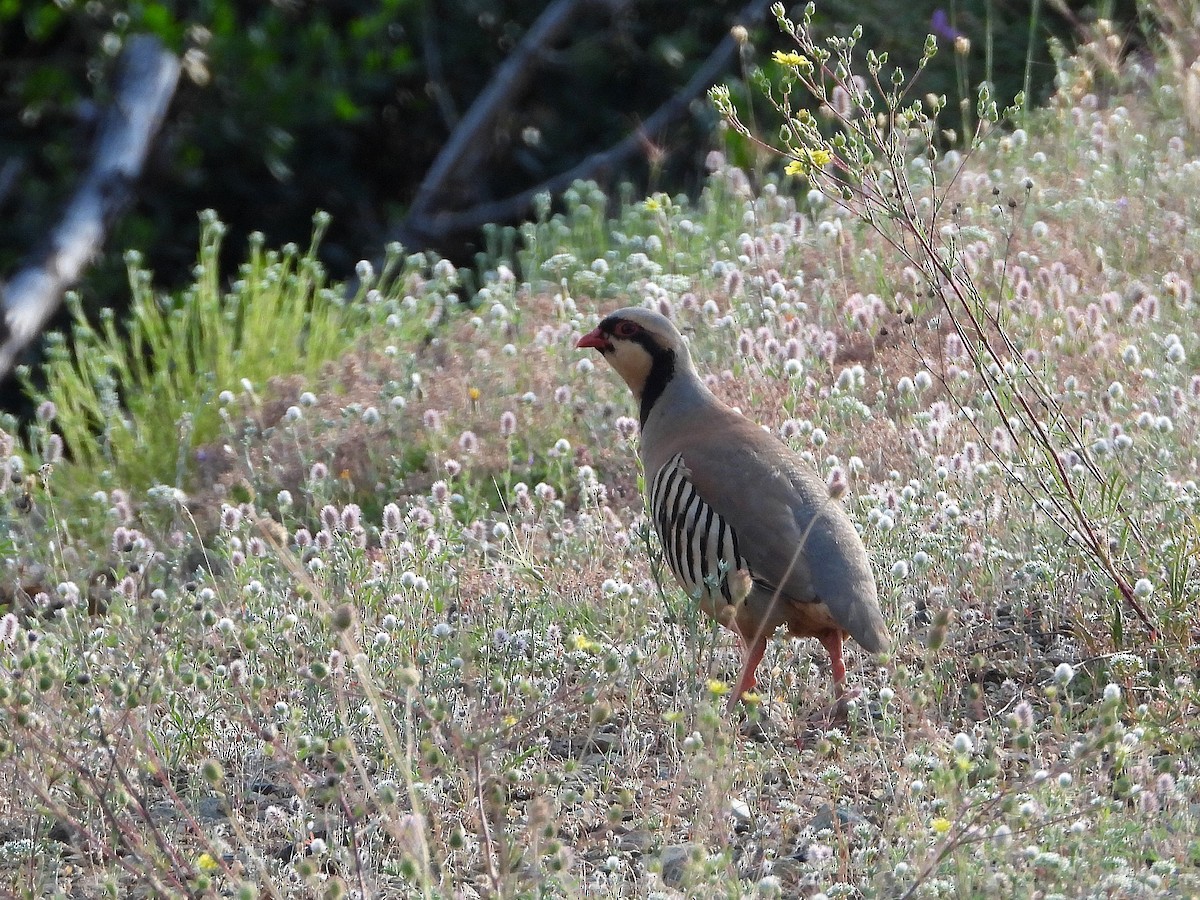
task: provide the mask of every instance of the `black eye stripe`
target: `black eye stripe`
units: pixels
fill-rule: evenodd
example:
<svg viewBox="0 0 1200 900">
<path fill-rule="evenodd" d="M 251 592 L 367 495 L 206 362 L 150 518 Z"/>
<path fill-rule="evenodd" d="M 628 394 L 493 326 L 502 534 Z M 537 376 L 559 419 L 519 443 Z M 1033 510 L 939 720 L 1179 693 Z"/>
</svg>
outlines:
<svg viewBox="0 0 1200 900">
<path fill-rule="evenodd" d="M 631 338 L 638 334 L 642 329 L 636 324 L 628 321 L 618 321 L 613 328 L 613 334 L 618 337 L 625 338 Z"/>
</svg>

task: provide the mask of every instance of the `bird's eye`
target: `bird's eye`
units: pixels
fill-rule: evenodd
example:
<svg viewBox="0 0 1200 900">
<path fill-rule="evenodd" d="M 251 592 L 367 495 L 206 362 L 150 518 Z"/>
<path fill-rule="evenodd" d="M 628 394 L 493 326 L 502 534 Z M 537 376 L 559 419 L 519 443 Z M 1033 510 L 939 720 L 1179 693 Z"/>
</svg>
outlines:
<svg viewBox="0 0 1200 900">
<path fill-rule="evenodd" d="M 614 336 L 621 338 L 631 338 L 639 332 L 640 328 L 637 324 L 627 321 L 619 321 L 614 328 Z"/>
</svg>

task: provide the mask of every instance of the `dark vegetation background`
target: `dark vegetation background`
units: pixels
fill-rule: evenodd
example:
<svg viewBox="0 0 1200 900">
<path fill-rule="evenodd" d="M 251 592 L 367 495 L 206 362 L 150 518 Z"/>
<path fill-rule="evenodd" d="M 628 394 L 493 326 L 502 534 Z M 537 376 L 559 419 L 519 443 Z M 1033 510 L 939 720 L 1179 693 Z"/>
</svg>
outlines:
<svg viewBox="0 0 1200 900">
<path fill-rule="evenodd" d="M 86 309 L 123 306 L 128 295 L 121 253 L 139 248 L 162 286 L 180 286 L 190 275 L 199 229 L 197 211 L 211 207 L 230 228 L 229 262 L 241 257 L 248 231 L 264 231 L 268 246 L 309 240 L 313 210 L 324 209 L 334 216 L 321 253 L 334 278 L 348 277 L 359 258 L 378 258 L 431 162 L 463 114 L 547 3 L 530 0 L 175 0 L 171 2 L 0 2 L 0 277 L 7 277 L 52 226 L 87 159 L 97 112 L 108 97 L 108 79 L 125 35 L 155 33 L 184 58 L 184 74 L 133 209 L 124 217 L 81 289 Z M 456 209 L 518 193 L 616 142 L 676 93 L 724 36 L 744 4 L 738 0 L 631 0 L 593 3 L 539 62 L 537 76 L 486 136 L 485 163 L 443 200 Z M 1070 43 L 1075 24 L 1101 15 L 1132 24 L 1134 6 L 1041 5 L 1035 21 L 1031 2 L 832 2 L 819 4 L 818 19 L 830 34 L 863 24 L 864 45 L 884 49 L 910 70 L 929 31 L 939 32 L 942 51 L 921 82 L 924 89 L 958 100 L 964 77 L 973 85 L 990 72 L 1003 103 L 1021 89 L 1028 59 L 1032 66 L 1034 104 L 1050 93 L 1054 71 L 1047 43 L 1052 37 Z M 704 176 L 704 156 L 721 141 L 714 112 L 702 96 L 666 134 L 646 137 L 644 153 L 627 170 L 601 172 L 605 187 L 631 181 L 637 190 L 694 191 Z M 768 15 L 726 77 L 746 103 L 739 79 L 785 44 Z M 432 248 L 463 265 L 481 248 L 478 233 L 459 233 Z M 972 40 L 970 55 L 956 59 L 950 41 L 956 32 Z M 750 147 L 724 147 L 748 164 Z M 789 13 L 799 18 L 804 5 L 789 3 Z"/>
</svg>

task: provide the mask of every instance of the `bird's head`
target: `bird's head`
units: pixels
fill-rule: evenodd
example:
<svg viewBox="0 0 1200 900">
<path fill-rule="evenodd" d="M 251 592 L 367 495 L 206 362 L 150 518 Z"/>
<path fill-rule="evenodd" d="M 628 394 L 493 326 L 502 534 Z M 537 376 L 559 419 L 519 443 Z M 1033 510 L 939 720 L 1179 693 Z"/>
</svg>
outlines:
<svg viewBox="0 0 1200 900">
<path fill-rule="evenodd" d="M 579 339 L 577 348 L 596 348 L 624 380 L 637 398 L 645 403 L 648 394 L 656 398 L 678 371 L 691 369 L 690 355 L 681 334 L 667 317 L 645 308 L 631 307 L 614 312 L 603 319 L 595 329 Z"/>
</svg>

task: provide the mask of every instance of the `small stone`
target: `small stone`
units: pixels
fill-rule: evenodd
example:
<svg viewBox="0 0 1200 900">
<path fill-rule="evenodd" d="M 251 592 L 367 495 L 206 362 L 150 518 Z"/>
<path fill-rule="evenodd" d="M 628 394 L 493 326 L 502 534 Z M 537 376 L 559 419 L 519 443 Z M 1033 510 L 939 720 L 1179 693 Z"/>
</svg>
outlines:
<svg viewBox="0 0 1200 900">
<path fill-rule="evenodd" d="M 65 844 L 71 844 L 76 834 L 76 830 L 62 820 L 56 820 L 50 829 L 47 837 L 52 841 Z"/>
<path fill-rule="evenodd" d="M 291 784 L 266 778 L 260 778 L 250 782 L 247 787 L 248 791 L 278 799 L 288 799 L 296 795 L 295 789 Z"/>
<path fill-rule="evenodd" d="M 178 807 L 173 801 L 165 800 L 152 803 L 148 809 L 150 821 L 156 824 L 160 824 L 172 821 L 179 818 L 180 814 Z"/>
<path fill-rule="evenodd" d="M 788 884 L 795 884 L 811 873 L 811 866 L 803 860 L 794 857 L 782 857 L 774 860 L 772 866 L 772 873 Z"/>
<path fill-rule="evenodd" d="M 846 830 L 861 824 L 868 824 L 866 819 L 852 810 L 844 807 L 837 807 L 836 812 L 836 818 L 837 824 L 835 828 L 835 810 L 828 804 L 824 804 L 808 822 L 808 827 L 818 832 L 824 830 Z"/>
<path fill-rule="evenodd" d="M 686 876 L 689 865 L 694 861 L 699 861 L 705 853 L 704 847 L 696 844 L 687 843 L 665 846 L 659 853 L 658 858 L 661 868 L 662 881 L 669 886 L 679 888 L 683 887 L 686 883 Z"/>
<path fill-rule="evenodd" d="M 729 806 L 730 814 L 737 822 L 749 824 L 752 818 L 751 810 L 748 804 L 739 799 L 731 799 Z"/>
<path fill-rule="evenodd" d="M 643 830 L 633 830 L 621 835 L 617 838 L 616 846 L 619 851 L 629 853 L 644 853 L 654 845 L 655 837 L 651 832 Z"/>
<path fill-rule="evenodd" d="M 224 798 L 214 795 L 210 795 L 200 799 L 196 807 L 196 815 L 200 820 L 212 822 L 221 821 L 228 818 L 228 812 Z"/>
<path fill-rule="evenodd" d="M 611 730 L 602 730 L 592 735 L 591 739 L 588 744 L 588 749 L 598 753 L 608 753 L 619 747 L 619 734 Z"/>
</svg>

